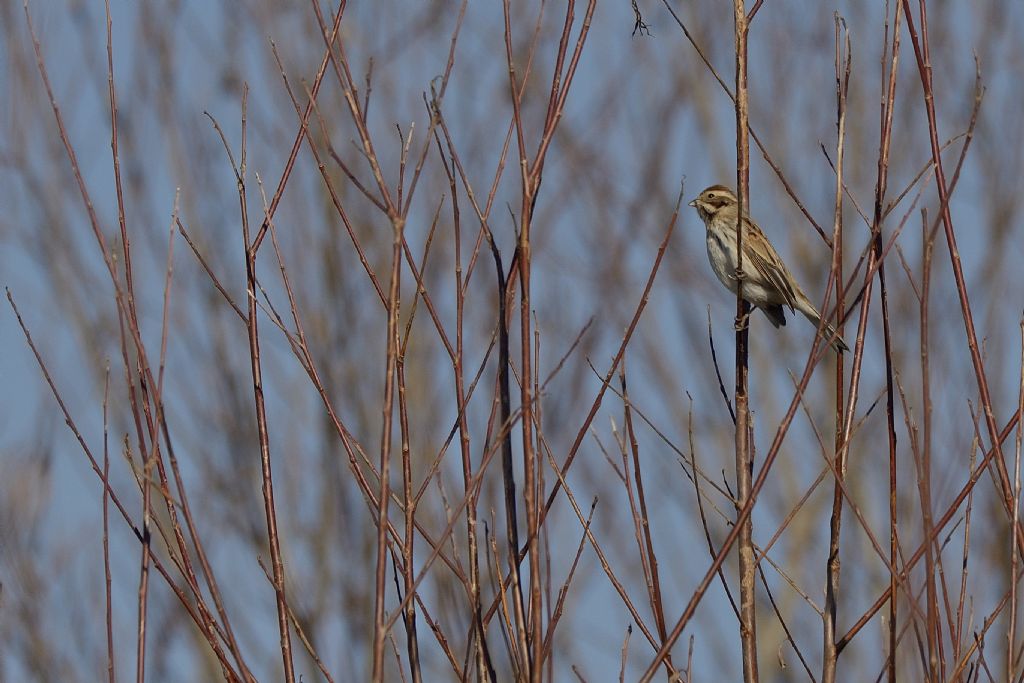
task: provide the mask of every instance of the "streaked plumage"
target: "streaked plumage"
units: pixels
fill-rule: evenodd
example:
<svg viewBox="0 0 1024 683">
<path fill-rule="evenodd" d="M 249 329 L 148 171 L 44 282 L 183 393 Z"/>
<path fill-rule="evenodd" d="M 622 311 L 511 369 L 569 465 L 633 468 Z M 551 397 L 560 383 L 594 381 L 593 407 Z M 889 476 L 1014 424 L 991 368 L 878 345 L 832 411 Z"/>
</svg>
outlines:
<svg viewBox="0 0 1024 683">
<path fill-rule="evenodd" d="M 822 320 L 820 314 L 803 292 L 775 250 L 759 228 L 748 216 L 744 216 L 743 251 L 743 298 L 752 305 L 762 310 L 776 328 L 786 324 L 783 306 L 802 313 L 817 328 Z M 718 279 L 732 292 L 736 294 L 737 241 L 736 230 L 738 203 L 735 194 L 724 185 L 715 185 L 706 189 L 688 205 L 696 209 L 707 229 L 706 241 L 709 260 Z M 832 346 L 839 353 L 849 349 L 832 324 L 826 322 L 823 332 L 826 338 L 832 338 Z"/>
</svg>

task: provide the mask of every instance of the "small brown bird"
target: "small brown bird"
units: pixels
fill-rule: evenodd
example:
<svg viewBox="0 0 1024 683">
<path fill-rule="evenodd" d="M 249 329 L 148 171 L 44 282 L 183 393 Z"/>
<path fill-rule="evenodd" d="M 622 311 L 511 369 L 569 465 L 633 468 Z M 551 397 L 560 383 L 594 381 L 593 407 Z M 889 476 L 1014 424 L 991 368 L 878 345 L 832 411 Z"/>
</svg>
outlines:
<svg viewBox="0 0 1024 683">
<path fill-rule="evenodd" d="M 743 251 L 743 298 L 752 305 L 761 309 L 776 328 L 786 324 L 783 305 L 800 312 L 817 328 L 821 323 L 821 315 L 803 292 L 759 227 L 748 216 L 744 216 Z M 702 192 L 688 205 L 695 208 L 706 227 L 706 240 L 709 259 L 716 276 L 733 293 L 737 293 L 737 233 L 738 202 L 734 192 L 722 185 L 713 185 Z M 825 322 L 823 333 L 837 352 L 841 353 L 849 348 L 832 324 Z"/>
</svg>

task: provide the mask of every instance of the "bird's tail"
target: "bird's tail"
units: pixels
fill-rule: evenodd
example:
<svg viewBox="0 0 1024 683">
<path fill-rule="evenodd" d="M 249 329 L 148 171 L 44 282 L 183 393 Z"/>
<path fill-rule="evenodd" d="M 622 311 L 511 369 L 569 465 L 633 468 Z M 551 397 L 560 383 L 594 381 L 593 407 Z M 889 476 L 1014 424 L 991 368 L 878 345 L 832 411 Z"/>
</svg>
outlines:
<svg viewBox="0 0 1024 683">
<path fill-rule="evenodd" d="M 841 353 L 850 349 L 845 341 L 832 324 L 826 321 L 822 330 L 822 334 L 826 340 L 831 340 L 831 344 L 837 353 Z M 822 324 L 821 317 L 817 310 L 808 303 L 806 307 L 802 307 L 798 309 L 809 321 L 817 327 Z"/>
</svg>

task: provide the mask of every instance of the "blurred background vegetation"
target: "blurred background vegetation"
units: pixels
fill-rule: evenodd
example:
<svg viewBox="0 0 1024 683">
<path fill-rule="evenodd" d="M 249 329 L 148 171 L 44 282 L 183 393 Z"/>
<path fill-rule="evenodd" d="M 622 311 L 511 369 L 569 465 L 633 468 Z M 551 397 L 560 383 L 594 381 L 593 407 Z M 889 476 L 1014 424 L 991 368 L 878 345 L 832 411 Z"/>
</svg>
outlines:
<svg viewBox="0 0 1024 683">
<path fill-rule="evenodd" d="M 173 446 L 189 506 L 218 587 L 245 666 L 257 680 L 284 680 L 270 559 L 246 323 L 246 271 L 237 180 L 214 121 L 239 163 L 245 107 L 245 205 L 254 234 L 281 179 L 300 126 L 304 106 L 327 48 L 312 3 L 265 2 L 114 2 L 110 5 L 121 183 L 140 337 L 154 377 L 159 369 L 167 436 L 138 430 L 140 366 L 45 90 L 22 4 L 1 2 L 0 273 L 86 445 L 101 460 L 106 430 L 111 486 L 141 529 L 145 483 L 159 476 L 139 459 L 139 442 Z M 718 548 L 732 516 L 733 427 L 711 359 L 711 335 L 726 388 L 733 387 L 733 300 L 707 265 L 702 224 L 684 205 L 624 360 L 635 449 L 631 445 L 617 376 L 590 424 L 588 415 L 639 302 L 681 191 L 686 202 L 711 183 L 735 184 L 734 106 L 662 2 L 637 0 L 644 32 L 627 0 L 597 3 L 546 160 L 532 218 L 531 307 L 543 501 L 557 480 L 546 453 L 561 465 L 581 430 L 584 438 L 565 480 L 593 534 L 575 560 L 585 529 L 562 491 L 544 522 L 540 541 L 547 680 L 637 680 L 658 650 L 637 630 L 637 618 L 658 638 L 644 567 L 650 558 L 635 524 L 636 456 L 660 575 L 661 609 L 671 628 L 712 560 L 691 477 L 696 462 L 709 533 Z M 463 342 L 465 387 L 483 370 L 465 409 L 465 445 L 475 473 L 495 442 L 497 287 L 494 266 L 473 203 L 491 202 L 487 222 L 508 270 L 524 213 L 501 2 L 347 2 L 339 36 L 385 187 L 409 202 L 403 235 L 433 309 L 428 312 L 408 260 L 401 263 L 400 337 L 409 325 L 403 382 L 408 428 L 395 419 L 391 485 L 401 497 L 403 432 L 418 503 L 414 571 L 427 570 L 418 591 L 418 658 L 424 680 L 477 680 L 460 442 L 456 373 L 437 326 Z M 274 219 L 280 263 L 268 236 L 257 259 L 263 380 L 288 607 L 333 680 L 369 680 L 372 667 L 377 531 L 375 505 L 355 481 L 359 470 L 376 491 L 387 359 L 387 310 L 366 272 L 376 273 L 386 294 L 392 266 L 393 223 L 368 195 L 382 196 L 342 82 L 330 65 Z M 0 679 L 91 682 L 108 676 L 101 484 L 55 402 L 10 308 L 0 318 Z M 1021 374 L 1023 125 L 1024 7 L 995 0 L 932 3 L 927 17 L 941 141 L 967 132 L 980 83 L 984 96 L 951 207 L 999 428 L 1016 412 Z M 835 11 L 851 30 L 852 64 L 846 119 L 844 262 L 847 278 L 866 244 L 877 171 L 884 49 L 896 7 L 885 2 L 769 0 L 750 27 L 750 125 L 810 215 L 831 234 L 836 136 Z M 881 226 L 886 241 L 902 226 L 886 264 L 897 400 L 899 543 L 907 559 L 924 540 L 923 489 L 936 520 L 947 510 L 992 442 L 978 415 L 978 390 L 941 226 L 930 274 L 930 301 L 921 306 L 926 237 L 940 212 L 933 177 L 927 172 Z M 755 542 L 764 545 L 786 526 L 764 561 L 758 603 L 758 637 L 763 680 L 811 680 L 821 672 L 821 618 L 831 510 L 836 360 L 829 354 L 816 369 L 753 516 Z M 1022 666 L 1007 667 L 1015 565 L 1010 520 L 987 472 L 940 535 L 930 569 L 917 564 L 899 595 L 899 680 L 1019 679 Z M 52 90 L 122 288 L 124 259 L 111 142 L 104 5 L 69 1 L 28 3 Z M 868 528 L 887 550 L 889 475 L 881 312 L 875 300 L 869 313 L 846 487 Z M 521 122 L 529 156 L 540 144 L 566 16 L 565 3 L 527 1 L 508 7 L 511 58 L 523 86 Z M 147 593 L 146 678 L 155 681 L 209 681 L 232 676 L 164 578 L 152 572 Z M 751 317 L 751 398 L 757 454 L 768 450 L 808 357 L 814 331 L 802 320 L 776 331 L 759 313 Z M 815 302 L 823 299 L 832 254 L 755 147 L 751 157 L 751 211 Z M 737 619 L 722 582 L 735 589 L 735 562 L 728 561 L 671 652 L 686 680 L 739 680 Z M 887 197 L 895 200 L 932 159 L 921 83 L 903 21 Z M 111 508 L 109 530 L 113 664 L 121 680 L 136 668 L 141 548 L 129 525 Z M 843 635 L 889 586 L 889 570 L 855 515 L 845 517 L 837 623 Z M 499 455 L 485 461 L 476 513 L 485 611 L 508 553 Z M 732 7 L 707 1 L 669 4 L 731 88 L 734 61 Z M 853 637 L 839 659 L 840 681 L 883 677 L 888 628 L 884 609 Z M 325 397 L 347 432 L 344 440 L 273 312 L 295 333 L 282 264 Z M 488 622 L 487 639 L 498 680 L 513 680 L 513 636 L 497 616 Z M 386 646 L 384 680 L 411 680 L 406 630 L 399 619 Z M 939 660 L 928 662 L 925 583 L 940 574 Z M 153 552 L 183 589 L 174 539 L 154 531 Z M 518 411 L 521 343 L 517 298 L 511 323 L 513 408 Z M 294 667 L 304 681 L 326 677 L 295 636 Z M 405 595 L 397 559 L 386 566 L 388 615 Z M 923 389 L 921 310 L 928 311 L 929 395 Z M 154 492 L 153 524 L 172 529 L 164 498 Z M 440 547 L 446 560 L 428 561 L 452 514 L 460 520 Z M 568 54 L 575 48 L 587 7 L 577 2 Z M 959 136 L 945 151 L 948 178 L 966 139 Z M 207 583 L 183 603 L 214 603 Z M 523 446 L 518 420 L 511 428 L 518 469 Z M 448 133 L 432 123 L 432 87 Z M 404 516 L 396 498 L 390 516 L 401 536 Z M 1013 438 L 1002 446 L 1013 475 Z M 347 439 L 369 459 L 349 458 Z M 859 308 L 844 333 L 853 342 Z"/>
</svg>

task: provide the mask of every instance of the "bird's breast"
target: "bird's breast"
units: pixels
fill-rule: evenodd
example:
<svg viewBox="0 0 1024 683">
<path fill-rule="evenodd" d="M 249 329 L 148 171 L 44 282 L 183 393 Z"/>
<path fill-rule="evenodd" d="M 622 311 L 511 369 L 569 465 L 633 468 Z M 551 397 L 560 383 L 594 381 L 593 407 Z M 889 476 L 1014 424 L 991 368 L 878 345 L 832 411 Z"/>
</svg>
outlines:
<svg viewBox="0 0 1024 683">
<path fill-rule="evenodd" d="M 736 288 L 735 273 L 737 261 L 736 252 L 736 243 L 708 230 L 706 238 L 707 250 L 711 265 L 717 277 L 726 287 L 735 292 Z"/>
</svg>

